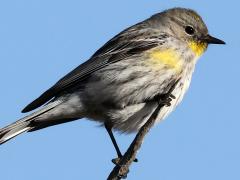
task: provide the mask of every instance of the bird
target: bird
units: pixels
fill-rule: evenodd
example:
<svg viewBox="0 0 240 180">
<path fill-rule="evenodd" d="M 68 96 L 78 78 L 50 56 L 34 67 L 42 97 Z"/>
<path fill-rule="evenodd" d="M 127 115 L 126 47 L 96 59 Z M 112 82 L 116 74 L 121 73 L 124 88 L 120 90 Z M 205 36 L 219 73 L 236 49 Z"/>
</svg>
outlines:
<svg viewBox="0 0 240 180">
<path fill-rule="evenodd" d="M 176 107 L 182 100 L 190 85 L 191 79 L 197 62 L 200 57 L 207 49 L 209 44 L 225 44 L 225 42 L 210 35 L 207 27 L 200 15 L 195 11 L 191 9 L 178 7 L 167 9 L 129 27 L 115 36 L 106 43 L 98 50 L 85 62 L 77 67 L 58 81 L 41 95 L 22 110 L 23 113 L 34 111 L 32 113 L 9 125 L 0 129 L 0 145 L 22 133 L 27 132 L 31 132 L 59 124 L 81 119 L 87 119 L 98 122 L 105 127 L 110 137 L 117 152 L 118 158 L 122 155 L 113 134 L 113 130 L 128 134 L 129 133 L 137 133 L 161 102 L 166 104 L 158 114 L 155 124 L 166 118 Z M 172 89 L 171 94 L 167 93 Z"/>
</svg>

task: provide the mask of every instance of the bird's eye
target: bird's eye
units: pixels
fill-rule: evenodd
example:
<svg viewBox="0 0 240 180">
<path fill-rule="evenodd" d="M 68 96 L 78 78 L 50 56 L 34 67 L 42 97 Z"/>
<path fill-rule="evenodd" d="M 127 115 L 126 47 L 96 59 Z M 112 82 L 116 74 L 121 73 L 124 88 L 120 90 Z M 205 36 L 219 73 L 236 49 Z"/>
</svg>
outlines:
<svg viewBox="0 0 240 180">
<path fill-rule="evenodd" d="M 185 27 L 185 32 L 189 35 L 193 35 L 195 32 L 196 31 L 192 28 L 194 27 L 188 26 Z"/>
</svg>

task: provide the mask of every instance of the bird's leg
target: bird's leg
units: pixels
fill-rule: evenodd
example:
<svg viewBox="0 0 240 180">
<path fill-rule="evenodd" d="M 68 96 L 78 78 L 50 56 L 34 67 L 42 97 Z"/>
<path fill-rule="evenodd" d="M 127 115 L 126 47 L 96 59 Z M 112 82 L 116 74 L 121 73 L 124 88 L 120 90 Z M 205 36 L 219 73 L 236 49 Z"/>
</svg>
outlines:
<svg viewBox="0 0 240 180">
<path fill-rule="evenodd" d="M 118 157 L 114 159 L 112 159 L 112 162 L 117 165 L 119 161 L 122 157 L 122 154 L 117 143 L 112 131 L 112 126 L 110 124 L 106 123 L 104 123 L 104 125 L 110 137 L 115 149 L 117 153 L 117 155 Z M 136 162 L 139 160 L 135 159 L 134 162 Z"/>
<path fill-rule="evenodd" d="M 118 158 L 112 160 L 115 161 L 117 159 L 118 159 L 122 158 L 122 154 L 119 148 L 115 138 L 112 131 L 112 126 L 107 123 L 104 123 L 104 125 L 110 137 L 115 149 L 117 153 Z M 115 163 L 114 161 L 113 163 Z"/>
</svg>

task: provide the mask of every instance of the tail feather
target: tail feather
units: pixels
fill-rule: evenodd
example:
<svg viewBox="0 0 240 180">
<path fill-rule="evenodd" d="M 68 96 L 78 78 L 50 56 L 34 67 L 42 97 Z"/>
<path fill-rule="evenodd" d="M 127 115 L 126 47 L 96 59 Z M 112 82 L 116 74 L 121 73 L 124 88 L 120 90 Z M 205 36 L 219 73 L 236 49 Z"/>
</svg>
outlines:
<svg viewBox="0 0 240 180">
<path fill-rule="evenodd" d="M 24 122 L 18 123 L 17 127 L 16 125 L 15 125 L 11 127 L 10 125 L 8 128 L 4 128 L 3 130 L 0 130 L 0 144 L 2 144 L 13 138 L 18 135 L 29 130 L 30 126 L 29 128 L 28 126 L 30 122 L 22 121 Z"/>
<path fill-rule="evenodd" d="M 19 120 L 1 129 L 0 130 L 0 145 L 4 143 L 22 133 L 30 130 L 34 127 L 31 126 L 31 122 L 36 118 L 45 113 L 49 111 L 61 103 L 61 101 L 55 101 L 50 103 L 41 109 Z"/>
</svg>

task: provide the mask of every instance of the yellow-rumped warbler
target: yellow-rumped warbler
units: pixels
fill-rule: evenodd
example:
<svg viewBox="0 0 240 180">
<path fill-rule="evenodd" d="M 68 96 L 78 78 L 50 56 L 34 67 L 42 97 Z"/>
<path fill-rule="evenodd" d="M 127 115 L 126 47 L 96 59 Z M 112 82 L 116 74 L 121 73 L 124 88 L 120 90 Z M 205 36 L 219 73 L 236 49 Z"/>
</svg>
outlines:
<svg viewBox="0 0 240 180">
<path fill-rule="evenodd" d="M 42 108 L 4 128 L 0 129 L 0 144 L 5 142 L 21 133 L 33 131 L 86 117 L 91 120 L 98 121 L 105 125 L 112 140 L 115 141 L 111 130 L 112 128 L 123 132 L 131 132 L 138 131 L 141 126 L 146 122 L 151 114 L 156 108 L 158 104 L 158 99 L 165 95 L 177 80 L 180 79 L 176 85 L 172 93 L 171 104 L 164 106 L 158 115 L 157 121 L 164 119 L 179 103 L 182 99 L 189 86 L 191 79 L 197 60 L 204 52 L 207 48 L 208 44 L 225 44 L 223 41 L 213 37 L 208 34 L 208 29 L 200 16 L 193 10 L 181 8 L 173 8 L 157 14 L 141 22 L 126 29 L 114 37 L 101 48 L 87 61 L 79 66 L 60 80 L 38 98 L 24 108 L 22 112 L 29 112 L 41 106 Z M 121 154 L 117 148 L 119 157 Z"/>
</svg>

